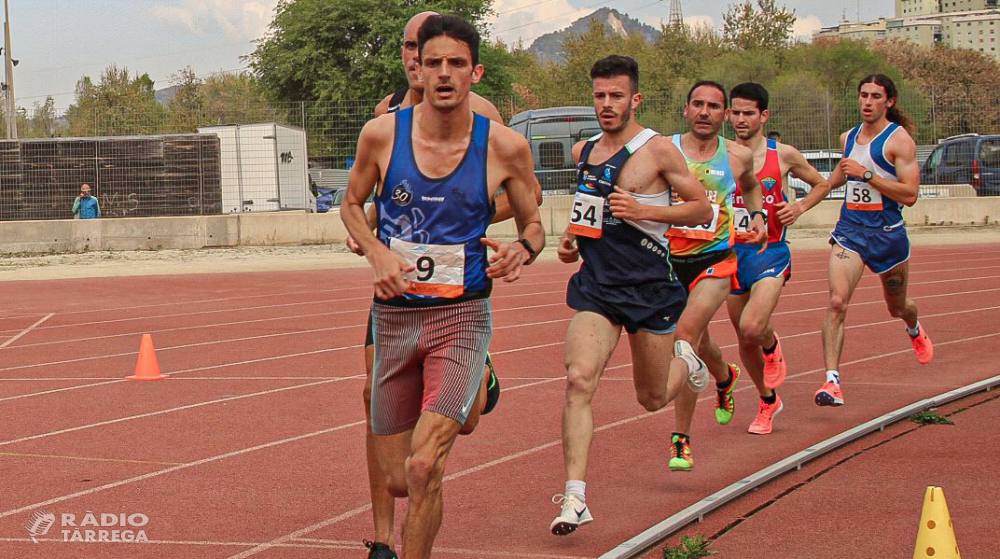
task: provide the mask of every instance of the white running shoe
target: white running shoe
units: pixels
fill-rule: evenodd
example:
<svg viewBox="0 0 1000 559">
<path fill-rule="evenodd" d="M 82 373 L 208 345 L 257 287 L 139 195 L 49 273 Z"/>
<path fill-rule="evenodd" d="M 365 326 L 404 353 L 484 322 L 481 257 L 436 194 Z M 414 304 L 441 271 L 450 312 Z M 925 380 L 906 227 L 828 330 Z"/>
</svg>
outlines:
<svg viewBox="0 0 1000 559">
<path fill-rule="evenodd" d="M 706 364 L 699 358 L 693 354 L 689 354 L 683 358 L 688 365 L 689 371 L 687 379 L 688 386 L 693 392 L 698 393 L 704 392 L 708 387 L 710 383 L 710 375 Z"/>
<path fill-rule="evenodd" d="M 576 531 L 578 527 L 591 522 L 594 520 L 586 504 L 574 495 L 569 495 L 557 494 L 552 498 L 552 502 L 561 506 L 561 513 L 550 523 L 550 529 L 553 534 L 561 536 L 568 535 Z"/>
</svg>

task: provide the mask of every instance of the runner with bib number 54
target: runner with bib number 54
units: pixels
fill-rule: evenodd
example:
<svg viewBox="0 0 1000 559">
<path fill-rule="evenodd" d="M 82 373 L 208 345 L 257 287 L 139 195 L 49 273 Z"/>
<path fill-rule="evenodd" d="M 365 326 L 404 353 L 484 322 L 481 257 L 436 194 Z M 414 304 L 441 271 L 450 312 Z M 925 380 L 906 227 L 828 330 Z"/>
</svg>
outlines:
<svg viewBox="0 0 1000 559">
<path fill-rule="evenodd" d="M 891 79 L 879 74 L 865 77 L 858 86 L 859 104 L 863 123 L 840 136 L 844 156 L 828 180 L 832 189 L 847 184 L 847 190 L 839 221 L 831 236 L 832 253 L 829 262 L 830 301 L 823 326 L 823 344 L 827 375 L 826 382 L 815 394 L 815 404 L 822 406 L 839 406 L 845 404 L 840 385 L 839 367 L 844 338 L 844 323 L 849 302 L 866 266 L 881 277 L 886 305 L 891 315 L 904 321 L 919 363 L 928 364 L 933 356 L 933 345 L 919 324 L 917 306 L 907 296 L 908 266 L 910 247 L 902 215 L 902 205 L 911 206 L 916 202 L 919 188 L 919 168 L 916 158 L 916 145 L 910 134 L 914 124 L 897 108 L 897 91 Z"/>
</svg>

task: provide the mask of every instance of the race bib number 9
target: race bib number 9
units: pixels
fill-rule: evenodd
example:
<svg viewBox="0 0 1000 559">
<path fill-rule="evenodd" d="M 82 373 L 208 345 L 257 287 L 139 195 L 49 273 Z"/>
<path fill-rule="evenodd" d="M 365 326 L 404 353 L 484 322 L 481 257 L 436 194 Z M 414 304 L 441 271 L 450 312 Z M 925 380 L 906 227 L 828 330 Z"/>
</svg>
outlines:
<svg viewBox="0 0 1000 559">
<path fill-rule="evenodd" d="M 883 202 L 881 193 L 870 184 L 860 181 L 849 181 L 845 199 L 848 209 L 862 211 L 881 211 L 883 208 Z"/>
<path fill-rule="evenodd" d="M 446 298 L 455 298 L 464 294 L 465 256 L 464 245 L 441 245 L 410 243 L 393 237 L 390 241 L 390 249 L 401 257 L 416 269 L 403 275 L 411 282 L 407 292 L 416 295 Z"/>
<path fill-rule="evenodd" d="M 720 206 L 717 204 L 712 204 L 713 217 L 709 223 L 693 226 L 672 225 L 667 234 L 668 236 L 702 240 L 715 240 L 720 214 Z"/>
<path fill-rule="evenodd" d="M 576 235 L 595 239 L 602 237 L 602 229 L 605 198 L 577 192 L 574 198 L 570 219 L 569 232 Z"/>
</svg>

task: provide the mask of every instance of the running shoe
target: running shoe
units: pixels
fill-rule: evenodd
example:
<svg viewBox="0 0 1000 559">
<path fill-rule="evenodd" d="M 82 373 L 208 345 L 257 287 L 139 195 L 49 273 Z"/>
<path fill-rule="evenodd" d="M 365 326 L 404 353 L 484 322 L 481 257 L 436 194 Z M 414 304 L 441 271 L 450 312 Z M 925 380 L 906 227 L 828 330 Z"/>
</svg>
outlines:
<svg viewBox="0 0 1000 559">
<path fill-rule="evenodd" d="M 368 559 L 398 559 L 397 555 L 388 545 L 381 543 L 363 540 L 365 547 L 369 550 Z"/>
<path fill-rule="evenodd" d="M 687 364 L 689 369 L 687 380 L 688 387 L 695 393 L 699 393 L 703 392 L 708 388 L 710 381 L 710 375 L 707 365 L 699 358 L 693 354 L 689 354 L 698 366 L 692 369 L 691 361 L 685 358 L 684 360 Z"/>
<path fill-rule="evenodd" d="M 735 364 L 729 364 L 729 369 L 731 377 L 729 388 L 722 390 L 717 389 L 717 398 L 715 412 L 717 422 L 721 425 L 727 425 L 731 420 L 735 410 L 735 404 L 734 395 L 741 372 L 740 368 Z"/>
<path fill-rule="evenodd" d="M 671 441 L 671 458 L 669 462 L 669 468 L 673 471 L 690 471 L 693 467 L 694 463 L 690 445 L 690 437 L 673 434 Z"/>
<path fill-rule="evenodd" d="M 775 350 L 770 354 L 763 352 L 764 364 L 764 382 L 766 389 L 773 390 L 781 386 L 787 375 L 787 368 L 778 336 L 775 332 L 775 339 L 776 341 Z"/>
<path fill-rule="evenodd" d="M 772 433 L 773 427 L 773 418 L 783 411 L 783 403 L 780 396 L 776 396 L 776 400 L 774 404 L 766 404 L 763 400 L 759 400 L 759 410 L 756 418 L 750 425 L 748 429 L 748 433 L 763 435 Z"/>
<path fill-rule="evenodd" d="M 496 406 L 500 397 L 500 387 L 490 355 L 487 352 L 486 361 L 486 365 L 489 370 L 489 379 L 487 389 L 486 403 L 480 415 L 489 414 Z"/>
<path fill-rule="evenodd" d="M 916 337 L 911 337 L 911 339 L 917 359 L 920 364 L 929 364 L 933 358 L 934 353 L 932 344 L 923 327 L 921 325 L 920 331 Z"/>
<path fill-rule="evenodd" d="M 815 394 L 815 403 L 820 406 L 840 406 L 844 404 L 844 401 L 840 386 L 838 383 L 827 381 Z"/>
<path fill-rule="evenodd" d="M 557 494 L 552 499 L 553 503 L 561 506 L 561 513 L 550 523 L 550 529 L 552 534 L 560 536 L 568 535 L 574 532 L 581 526 L 593 522 L 593 518 L 586 504 L 574 495 L 569 495 Z"/>
</svg>

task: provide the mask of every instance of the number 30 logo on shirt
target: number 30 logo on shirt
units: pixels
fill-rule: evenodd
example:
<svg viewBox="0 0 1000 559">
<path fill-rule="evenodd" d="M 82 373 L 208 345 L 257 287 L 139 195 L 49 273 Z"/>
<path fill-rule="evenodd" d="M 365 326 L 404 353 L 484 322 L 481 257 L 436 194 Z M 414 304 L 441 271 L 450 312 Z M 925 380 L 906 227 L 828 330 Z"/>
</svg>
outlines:
<svg viewBox="0 0 1000 559">
<path fill-rule="evenodd" d="M 393 188 L 391 195 L 391 199 L 396 202 L 400 206 L 407 206 L 413 201 L 413 194 L 407 181 L 405 180 Z"/>
</svg>

